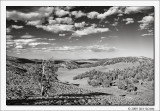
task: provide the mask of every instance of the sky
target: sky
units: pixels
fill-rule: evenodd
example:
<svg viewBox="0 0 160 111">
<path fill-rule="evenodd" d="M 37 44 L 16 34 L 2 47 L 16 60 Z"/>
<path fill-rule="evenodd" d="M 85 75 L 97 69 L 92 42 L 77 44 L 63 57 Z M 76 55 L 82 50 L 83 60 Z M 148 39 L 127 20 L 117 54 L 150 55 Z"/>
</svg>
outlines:
<svg viewBox="0 0 160 111">
<path fill-rule="evenodd" d="M 60 59 L 86 59 L 95 58 L 99 59 L 108 58 L 120 57 L 135 56 L 142 56 L 152 58 L 154 58 L 154 6 L 89 6 L 44 6 L 46 7 L 39 6 L 6 6 L 6 49 L 7 55 L 19 57 L 23 58 L 36 59 L 47 59 L 51 58 Z"/>
</svg>

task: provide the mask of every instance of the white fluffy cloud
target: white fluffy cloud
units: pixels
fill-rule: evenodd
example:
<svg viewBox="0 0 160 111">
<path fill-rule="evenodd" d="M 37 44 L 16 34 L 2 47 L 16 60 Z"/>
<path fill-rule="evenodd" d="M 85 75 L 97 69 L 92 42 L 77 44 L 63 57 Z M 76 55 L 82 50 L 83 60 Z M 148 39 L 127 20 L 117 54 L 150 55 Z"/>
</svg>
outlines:
<svg viewBox="0 0 160 111">
<path fill-rule="evenodd" d="M 63 17 L 65 18 L 56 18 L 53 20 L 49 20 L 49 24 L 51 25 L 60 24 L 69 24 L 69 25 L 73 24 L 73 22 L 72 18 L 68 17 Z"/>
<path fill-rule="evenodd" d="M 36 41 L 36 39 L 18 39 L 14 40 L 10 39 L 7 39 L 7 48 L 10 48 L 8 47 L 13 46 L 17 49 L 21 49 L 25 48 L 26 44 L 27 46 L 28 44 Z"/>
<path fill-rule="evenodd" d="M 127 22 L 125 23 L 127 24 L 135 23 L 134 22 L 133 18 L 127 18 L 122 20 Z"/>
<path fill-rule="evenodd" d="M 66 5 L 65 10 L 70 10 L 75 8 L 75 6 L 67 6 Z"/>
<path fill-rule="evenodd" d="M 25 48 L 23 47 L 29 44 L 29 43 L 34 42 L 37 40 L 35 39 L 15 39 L 17 40 L 13 40 L 13 42 L 15 46 L 15 48 L 20 49 Z"/>
<path fill-rule="evenodd" d="M 12 20 L 16 20 L 14 21 L 20 20 L 24 21 L 28 20 L 33 21 L 42 19 L 43 17 L 47 17 L 53 12 L 54 8 L 52 7 L 40 7 L 37 11 L 33 12 L 25 13 L 17 11 L 13 10 L 15 11 L 7 11 L 7 19 Z"/>
<path fill-rule="evenodd" d="M 44 30 L 51 32 L 57 33 L 61 31 L 73 31 L 73 25 L 57 24 L 53 25 L 46 25 L 48 26 L 44 25 L 39 25 L 35 26 L 38 28 L 42 28 Z"/>
<path fill-rule="evenodd" d="M 79 23 L 75 23 L 74 26 L 79 28 L 83 28 L 86 24 L 84 20 L 83 22 Z"/>
<path fill-rule="evenodd" d="M 87 14 L 87 17 L 91 19 L 96 18 L 100 19 L 104 19 L 108 16 L 115 15 L 113 14 L 118 14 L 118 16 L 123 16 L 123 14 L 128 14 L 141 12 L 142 13 L 146 12 L 154 7 L 148 6 L 140 6 L 132 7 L 134 6 L 126 7 L 122 7 L 124 6 L 119 7 L 115 6 L 116 7 L 112 7 L 107 10 L 103 13 L 99 13 L 94 11 Z"/>
<path fill-rule="evenodd" d="M 12 28 L 16 29 L 20 29 L 24 27 L 23 26 L 13 25 L 12 24 Z"/>
<path fill-rule="evenodd" d="M 26 13 L 19 12 L 15 11 L 7 11 L 7 19 L 11 19 L 16 21 L 19 20 L 24 20 L 22 21 L 27 20 L 32 20 L 39 19 L 39 15 L 40 17 L 39 13 L 34 12 Z"/>
<path fill-rule="evenodd" d="M 88 19 L 89 18 L 91 19 L 98 18 L 96 17 L 100 14 L 98 12 L 94 11 L 87 14 Z"/>
<path fill-rule="evenodd" d="M 65 16 L 65 15 L 69 14 L 69 12 L 61 9 L 58 10 L 54 13 L 59 17 Z"/>
<path fill-rule="evenodd" d="M 140 27 L 141 30 L 148 29 L 152 26 L 154 21 L 154 17 L 149 15 L 150 16 L 147 16 L 143 17 L 141 21 L 139 21 L 140 24 L 141 22 Z"/>
<path fill-rule="evenodd" d="M 129 6 L 131 7 L 126 7 L 124 13 L 128 14 L 142 12 L 146 12 L 148 10 L 152 9 L 154 7 L 148 6 Z"/>
<path fill-rule="evenodd" d="M 108 16 L 110 16 L 118 13 L 122 13 L 122 10 L 118 7 L 110 7 L 112 8 L 108 8 L 110 9 L 108 10 L 102 14 L 97 15 L 98 20 L 99 19 L 103 19 L 107 17 Z"/>
<path fill-rule="evenodd" d="M 19 43 L 24 44 L 25 44 L 25 45 L 31 42 L 33 42 L 37 40 L 35 39 L 16 39 L 13 41 L 17 44 L 21 44 Z"/>
<path fill-rule="evenodd" d="M 34 36 L 27 34 L 22 36 L 20 37 L 24 39 L 29 39 L 34 37 Z"/>
<path fill-rule="evenodd" d="M 124 15 L 121 13 L 120 14 L 116 15 L 120 17 Z"/>
<path fill-rule="evenodd" d="M 27 46 L 36 47 L 38 45 L 46 45 L 50 43 L 46 42 L 38 42 L 37 39 L 28 39 L 24 38 L 26 39 L 21 39 L 9 40 L 7 41 L 7 45 L 14 45 L 16 49 L 23 49 L 27 47 Z"/>
<path fill-rule="evenodd" d="M 83 16 L 87 16 L 86 15 L 84 12 L 80 11 L 73 11 L 72 10 L 71 15 L 74 15 L 76 17 L 74 18 L 79 18 Z"/>
<path fill-rule="evenodd" d="M 42 24 L 42 20 L 36 20 L 32 21 L 28 21 L 27 24 L 28 25 L 33 25 L 34 26 Z"/>
<path fill-rule="evenodd" d="M 114 23 L 110 25 L 114 26 L 117 26 L 118 24 L 118 22 L 114 22 Z"/>
<path fill-rule="evenodd" d="M 55 20 L 48 20 L 49 24 L 52 25 L 57 24 L 57 21 Z"/>
<path fill-rule="evenodd" d="M 68 17 L 64 17 L 66 18 L 57 18 L 55 19 L 58 24 L 72 24 L 73 23 L 72 18 Z"/>
<path fill-rule="evenodd" d="M 109 28 L 97 28 L 94 26 L 90 26 L 92 27 L 87 27 L 81 30 L 77 30 L 72 34 L 73 38 L 75 36 L 79 36 L 80 37 L 84 35 L 92 34 L 96 33 L 107 32 L 109 31 Z"/>
<path fill-rule="evenodd" d="M 59 34 L 59 36 L 63 36 L 62 37 L 66 35 L 67 34 Z"/>
</svg>

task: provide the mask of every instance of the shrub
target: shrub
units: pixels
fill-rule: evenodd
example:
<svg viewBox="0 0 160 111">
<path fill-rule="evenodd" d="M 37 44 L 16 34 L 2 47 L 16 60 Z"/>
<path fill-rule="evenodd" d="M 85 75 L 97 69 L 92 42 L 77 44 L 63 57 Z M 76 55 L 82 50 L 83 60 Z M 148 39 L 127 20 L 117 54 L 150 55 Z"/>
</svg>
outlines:
<svg viewBox="0 0 160 111">
<path fill-rule="evenodd" d="M 127 86 L 127 90 L 128 92 L 137 91 L 137 87 L 132 84 L 128 84 Z"/>
<path fill-rule="evenodd" d="M 102 85 L 104 87 L 110 87 L 111 85 L 111 80 L 107 79 L 105 79 Z"/>
<path fill-rule="evenodd" d="M 88 80 L 88 84 L 94 87 L 96 87 L 100 85 L 100 83 L 96 80 L 92 79 L 94 80 Z"/>
<path fill-rule="evenodd" d="M 124 76 L 122 75 L 118 75 L 118 79 L 120 80 L 124 80 Z"/>
<path fill-rule="evenodd" d="M 124 82 L 125 81 L 118 81 L 118 88 L 121 89 L 126 90 L 126 86 Z"/>
<path fill-rule="evenodd" d="M 139 80 L 135 78 L 132 78 L 132 82 L 135 83 L 139 83 Z"/>
<path fill-rule="evenodd" d="M 132 84 L 132 80 L 128 78 L 127 79 L 126 77 L 125 82 L 127 86 L 130 84 Z"/>
</svg>

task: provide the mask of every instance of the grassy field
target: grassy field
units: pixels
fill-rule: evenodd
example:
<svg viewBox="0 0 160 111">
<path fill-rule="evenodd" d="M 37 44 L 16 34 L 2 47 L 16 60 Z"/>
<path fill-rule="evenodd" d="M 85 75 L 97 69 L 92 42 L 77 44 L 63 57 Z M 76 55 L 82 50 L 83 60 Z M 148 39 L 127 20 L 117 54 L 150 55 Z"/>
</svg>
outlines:
<svg viewBox="0 0 160 111">
<path fill-rule="evenodd" d="M 67 82 L 75 84 L 80 84 L 81 87 L 81 85 L 84 86 L 88 86 L 87 80 L 89 79 L 85 78 L 80 80 L 73 80 L 73 76 L 74 78 L 75 76 L 83 73 L 87 71 L 89 71 L 95 69 L 101 71 L 106 72 L 113 69 L 123 69 L 129 67 L 137 66 L 139 64 L 138 62 L 136 63 L 127 63 L 121 62 L 119 63 L 113 64 L 111 65 L 101 66 L 86 68 L 81 68 L 70 70 L 66 68 L 59 68 L 59 69 L 57 73 L 58 74 L 58 78 L 60 81 Z"/>
</svg>

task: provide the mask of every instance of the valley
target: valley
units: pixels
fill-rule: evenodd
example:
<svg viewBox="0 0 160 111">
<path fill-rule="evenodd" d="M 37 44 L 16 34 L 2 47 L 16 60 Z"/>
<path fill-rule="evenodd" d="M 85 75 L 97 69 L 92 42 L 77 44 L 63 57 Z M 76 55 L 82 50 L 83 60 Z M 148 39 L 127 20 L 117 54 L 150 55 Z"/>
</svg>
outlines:
<svg viewBox="0 0 160 111">
<path fill-rule="evenodd" d="M 7 74 L 6 77 L 7 101 L 7 105 L 154 105 L 154 67 L 153 60 L 149 58 L 135 57 L 123 57 L 107 59 L 85 60 L 51 60 L 49 62 L 42 60 L 32 60 L 21 58 L 7 56 L 6 66 L 6 70 Z M 48 68 L 44 69 L 46 71 L 44 75 L 50 74 L 48 81 L 50 86 L 45 93 L 45 95 L 41 95 L 42 91 L 41 87 L 42 83 L 38 80 L 42 78 L 41 74 L 42 66 L 43 62 L 51 64 Z"/>
</svg>

